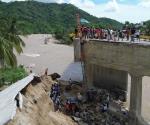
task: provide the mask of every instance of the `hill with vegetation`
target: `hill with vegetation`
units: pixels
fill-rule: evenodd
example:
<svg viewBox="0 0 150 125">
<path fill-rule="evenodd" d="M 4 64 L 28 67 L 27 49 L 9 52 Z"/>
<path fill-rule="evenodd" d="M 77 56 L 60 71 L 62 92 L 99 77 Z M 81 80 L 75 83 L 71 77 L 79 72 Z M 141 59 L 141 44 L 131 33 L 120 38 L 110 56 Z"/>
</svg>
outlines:
<svg viewBox="0 0 150 125">
<path fill-rule="evenodd" d="M 27 34 L 40 33 L 54 33 L 58 32 L 65 35 L 69 34 L 69 33 L 74 31 L 74 29 L 76 26 L 76 14 L 79 13 L 81 18 L 83 18 L 89 21 L 90 22 L 89 26 L 101 27 L 106 28 L 110 27 L 113 28 L 118 29 L 122 27 L 122 25 L 120 22 L 107 18 L 98 18 L 89 14 L 86 12 L 70 4 L 44 3 L 33 1 L 17 1 L 15 2 L 6 3 L 4 2 L 0 2 L 0 17 L 9 17 L 17 20 L 17 26 L 20 31 Z"/>
</svg>

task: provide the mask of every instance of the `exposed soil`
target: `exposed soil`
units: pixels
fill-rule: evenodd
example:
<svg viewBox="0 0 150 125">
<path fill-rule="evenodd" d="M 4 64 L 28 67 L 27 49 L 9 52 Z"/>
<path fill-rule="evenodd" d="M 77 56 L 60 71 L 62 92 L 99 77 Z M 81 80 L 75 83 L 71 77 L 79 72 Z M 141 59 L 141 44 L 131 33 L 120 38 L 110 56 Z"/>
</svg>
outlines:
<svg viewBox="0 0 150 125">
<path fill-rule="evenodd" d="M 22 91 L 23 97 L 23 109 L 21 110 L 17 109 L 17 113 L 13 120 L 8 123 L 7 125 L 76 125 L 76 123 L 69 117 L 60 112 L 55 112 L 54 110 L 54 106 L 52 101 L 49 97 L 49 91 L 51 86 L 53 82 L 50 77 L 43 77 L 41 82 L 33 85 L 31 84 L 25 89 Z"/>
</svg>

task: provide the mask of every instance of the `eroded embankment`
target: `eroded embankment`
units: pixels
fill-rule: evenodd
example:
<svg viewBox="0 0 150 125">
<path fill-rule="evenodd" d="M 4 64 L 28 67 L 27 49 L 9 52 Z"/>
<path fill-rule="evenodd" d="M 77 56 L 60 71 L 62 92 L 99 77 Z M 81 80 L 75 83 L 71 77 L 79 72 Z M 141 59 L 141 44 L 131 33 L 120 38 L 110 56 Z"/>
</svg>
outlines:
<svg viewBox="0 0 150 125">
<path fill-rule="evenodd" d="M 53 82 L 50 77 L 43 77 L 42 80 L 42 82 L 35 84 L 31 84 L 23 90 L 22 89 L 23 99 L 23 106 L 22 110 L 17 109 L 17 111 L 16 115 L 13 120 L 8 123 L 7 125 L 76 125 L 69 117 L 59 112 L 54 112 L 54 108 L 53 103 L 49 97 L 49 91 Z"/>
</svg>

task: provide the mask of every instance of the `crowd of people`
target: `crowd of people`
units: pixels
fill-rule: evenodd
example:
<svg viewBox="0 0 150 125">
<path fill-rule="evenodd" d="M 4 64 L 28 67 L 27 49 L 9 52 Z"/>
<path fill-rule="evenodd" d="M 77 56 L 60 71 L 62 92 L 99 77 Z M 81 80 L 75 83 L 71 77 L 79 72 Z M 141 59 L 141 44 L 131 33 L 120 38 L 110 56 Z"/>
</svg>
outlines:
<svg viewBox="0 0 150 125">
<path fill-rule="evenodd" d="M 54 104 L 55 110 L 57 110 L 61 108 L 61 104 L 60 93 L 60 85 L 56 82 L 53 84 L 52 84 L 50 92 L 50 97 L 52 100 Z"/>
<path fill-rule="evenodd" d="M 140 30 L 135 28 L 127 28 L 123 30 L 119 30 L 107 29 L 98 28 L 94 28 L 83 26 L 81 26 L 80 31 L 81 35 L 83 39 L 106 39 L 110 41 L 110 40 L 115 41 L 121 41 L 119 40 L 123 41 L 124 40 L 134 42 L 136 40 L 140 41 Z M 75 31 L 77 34 L 77 29 Z"/>
<path fill-rule="evenodd" d="M 52 100 L 54 104 L 55 111 L 59 110 L 63 110 L 62 109 L 63 106 L 66 113 L 71 115 L 75 114 L 76 111 L 77 113 L 78 108 L 77 104 L 78 106 L 78 104 L 82 99 L 82 97 L 80 93 L 79 92 L 77 98 L 71 97 L 66 99 L 65 103 L 62 103 L 61 96 L 60 88 L 60 84 L 56 82 L 53 84 L 52 84 L 50 92 L 50 97 Z M 71 86 L 71 82 L 70 84 L 71 80 L 69 83 L 69 87 L 66 88 L 69 89 L 67 88 L 72 89 L 70 88 Z"/>
</svg>

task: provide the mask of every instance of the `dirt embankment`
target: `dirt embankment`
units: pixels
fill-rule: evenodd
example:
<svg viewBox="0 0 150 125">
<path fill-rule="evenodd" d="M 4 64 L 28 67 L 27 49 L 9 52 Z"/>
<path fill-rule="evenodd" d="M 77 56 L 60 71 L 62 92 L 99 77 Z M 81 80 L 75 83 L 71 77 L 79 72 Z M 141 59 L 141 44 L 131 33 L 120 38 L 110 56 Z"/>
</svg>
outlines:
<svg viewBox="0 0 150 125">
<path fill-rule="evenodd" d="M 22 91 L 23 97 L 23 107 L 21 111 L 18 108 L 16 115 L 12 121 L 11 121 L 6 125 L 75 125 L 77 124 L 73 122 L 72 119 L 65 115 L 59 112 L 54 112 L 54 108 L 52 100 L 49 97 L 49 91 L 52 83 L 53 83 L 50 77 L 44 77 L 43 79 L 42 77 L 42 82 L 35 85 L 31 84 L 24 90 Z"/>
</svg>

